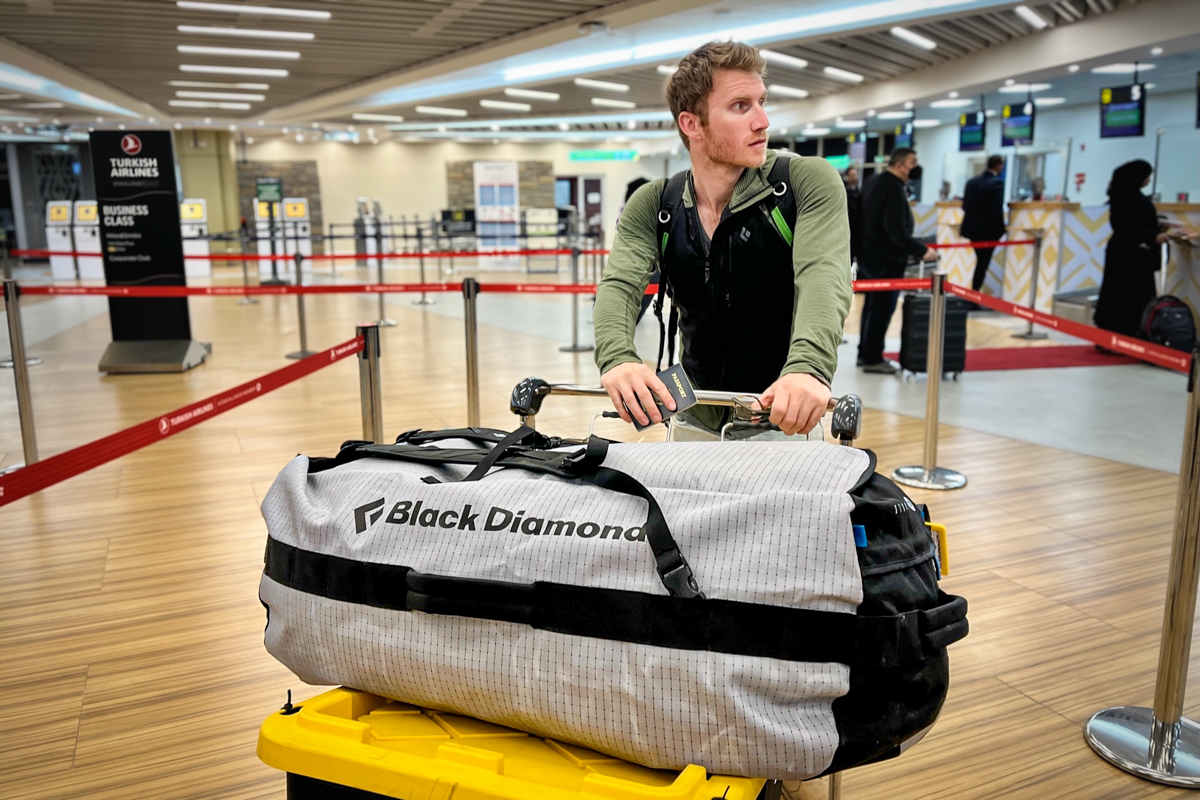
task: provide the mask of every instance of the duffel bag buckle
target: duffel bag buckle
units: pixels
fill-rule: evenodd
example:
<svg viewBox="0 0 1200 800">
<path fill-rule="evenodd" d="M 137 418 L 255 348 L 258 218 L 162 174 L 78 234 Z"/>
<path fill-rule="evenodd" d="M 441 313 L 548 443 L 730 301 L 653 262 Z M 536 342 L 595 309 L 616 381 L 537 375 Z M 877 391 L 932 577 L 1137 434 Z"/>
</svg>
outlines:
<svg viewBox="0 0 1200 800">
<path fill-rule="evenodd" d="M 704 599 L 689 565 L 681 556 L 681 564 L 665 573 L 660 574 L 661 580 L 671 596 L 675 597 Z"/>
</svg>

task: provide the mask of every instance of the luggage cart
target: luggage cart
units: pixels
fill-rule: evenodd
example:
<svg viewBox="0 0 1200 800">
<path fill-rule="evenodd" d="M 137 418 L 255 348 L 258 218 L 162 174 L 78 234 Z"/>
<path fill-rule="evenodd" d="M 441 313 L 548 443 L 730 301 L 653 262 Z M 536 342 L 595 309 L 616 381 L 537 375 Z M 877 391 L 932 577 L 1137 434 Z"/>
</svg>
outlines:
<svg viewBox="0 0 1200 800">
<path fill-rule="evenodd" d="M 510 399 L 510 410 L 519 417 L 523 425 L 534 429 L 537 415 L 545 398 L 550 395 L 609 397 L 604 387 L 567 384 L 551 384 L 541 379 L 532 377 L 523 380 L 515 386 Z M 753 408 L 750 401 L 759 399 L 753 394 L 700 390 L 694 390 L 698 404 L 734 407 L 734 419 L 723 427 L 721 434 L 723 442 L 728 431 L 735 429 L 765 430 L 780 430 L 763 418 L 765 412 Z M 826 413 L 832 412 L 830 427 L 833 436 L 842 446 L 851 446 L 861 433 L 862 402 L 858 396 L 852 394 L 841 397 L 830 397 Z M 945 527 L 927 522 L 940 574 L 944 576 L 948 574 L 949 554 Z M 931 725 L 911 736 L 886 758 L 896 757 L 923 739 L 931 729 Z M 841 800 L 841 772 L 829 776 L 828 800 Z M 771 800 L 782 797 L 783 782 L 769 781 L 764 787 L 762 797 Z M 620 418 L 616 411 L 605 411 L 593 416 L 591 428 L 599 418 Z"/>
</svg>

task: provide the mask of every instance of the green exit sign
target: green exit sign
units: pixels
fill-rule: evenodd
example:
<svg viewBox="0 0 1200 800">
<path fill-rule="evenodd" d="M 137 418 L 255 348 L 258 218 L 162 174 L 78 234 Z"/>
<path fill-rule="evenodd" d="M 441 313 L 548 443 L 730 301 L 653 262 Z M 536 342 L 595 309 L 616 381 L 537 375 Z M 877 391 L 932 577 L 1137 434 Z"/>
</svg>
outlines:
<svg viewBox="0 0 1200 800">
<path fill-rule="evenodd" d="M 576 162 L 619 161 L 635 161 L 639 160 L 638 152 L 633 150 L 576 150 L 569 153 L 569 161 Z"/>
</svg>

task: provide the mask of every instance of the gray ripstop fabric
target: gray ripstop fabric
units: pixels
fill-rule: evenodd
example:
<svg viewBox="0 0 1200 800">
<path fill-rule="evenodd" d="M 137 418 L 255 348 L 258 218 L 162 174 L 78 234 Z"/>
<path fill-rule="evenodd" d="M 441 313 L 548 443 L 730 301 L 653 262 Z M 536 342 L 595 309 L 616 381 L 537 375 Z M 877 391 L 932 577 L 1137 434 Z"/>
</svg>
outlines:
<svg viewBox="0 0 1200 800">
<path fill-rule="evenodd" d="M 349 604 L 287 588 L 263 576 L 259 596 L 269 610 L 266 649 L 308 683 L 344 685 L 421 705 L 454 711 L 591 748 L 648 766 L 676 770 L 695 762 L 715 773 L 797 779 L 815 776 L 827 768 L 839 741 L 831 704 L 849 691 L 849 668 L 843 664 L 798 662 L 675 649 L 546 632 L 514 623 L 390 610 Z M 584 484 L 518 470 L 497 470 L 479 482 L 425 484 L 423 476 L 452 481 L 470 470 L 367 458 L 310 475 L 303 455 L 284 468 L 261 505 L 271 538 L 300 549 L 355 560 L 406 566 L 425 573 L 521 583 L 544 581 L 665 595 L 648 542 L 636 540 L 646 514 L 644 501 Z M 850 519 L 850 490 L 871 462 L 863 451 L 816 442 L 800 447 L 790 443 L 614 444 L 604 465 L 628 473 L 652 490 L 706 597 L 853 614 L 863 596 Z M 439 513 L 470 507 L 475 530 L 395 523 L 418 502 Z M 355 509 L 383 498 L 382 512 L 356 533 Z M 570 521 L 589 536 L 565 536 L 556 521 Z"/>
</svg>

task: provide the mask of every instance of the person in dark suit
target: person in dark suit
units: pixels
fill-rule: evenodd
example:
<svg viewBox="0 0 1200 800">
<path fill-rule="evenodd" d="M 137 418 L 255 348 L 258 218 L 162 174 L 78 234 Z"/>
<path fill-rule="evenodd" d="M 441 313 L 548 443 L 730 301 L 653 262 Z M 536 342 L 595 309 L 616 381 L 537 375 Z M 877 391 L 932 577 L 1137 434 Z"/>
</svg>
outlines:
<svg viewBox="0 0 1200 800">
<path fill-rule="evenodd" d="M 860 256 L 858 278 L 889 279 L 903 277 L 909 255 L 928 261 L 936 260 L 935 251 L 913 237 L 914 221 L 906 191 L 909 176 L 919 163 L 915 151 L 901 147 L 891 154 L 887 168 L 867 183 L 862 193 L 863 217 L 863 238 Z M 894 313 L 899 293 L 895 291 L 866 292 L 860 331 L 858 364 L 865 372 L 877 374 L 895 374 L 899 368 L 883 357 L 886 332 Z"/>
<path fill-rule="evenodd" d="M 847 195 L 847 206 L 850 230 L 850 249 L 852 261 L 857 261 L 860 253 L 863 232 L 862 225 L 862 201 L 858 167 L 851 166 L 846 169 L 843 179 Z"/>
<path fill-rule="evenodd" d="M 1105 266 L 1094 318 L 1097 327 L 1128 336 L 1137 336 L 1144 308 L 1156 295 L 1155 272 L 1161 268 L 1161 246 L 1170 237 L 1160 227 L 1154 202 L 1141 191 L 1149 182 L 1153 167 L 1145 160 L 1135 160 L 1122 165 L 1115 170 L 1108 189 L 1112 234 L 1106 247 Z"/>
<path fill-rule="evenodd" d="M 1003 204 L 1004 194 L 1004 180 L 999 176 L 1004 168 L 1004 156 L 992 155 L 987 162 L 987 170 L 967 182 L 962 203 L 963 219 L 960 230 L 962 236 L 974 242 L 999 240 L 1006 232 Z M 976 291 L 980 291 L 985 282 L 994 248 L 975 248 L 977 262 L 971 286 Z"/>
</svg>

